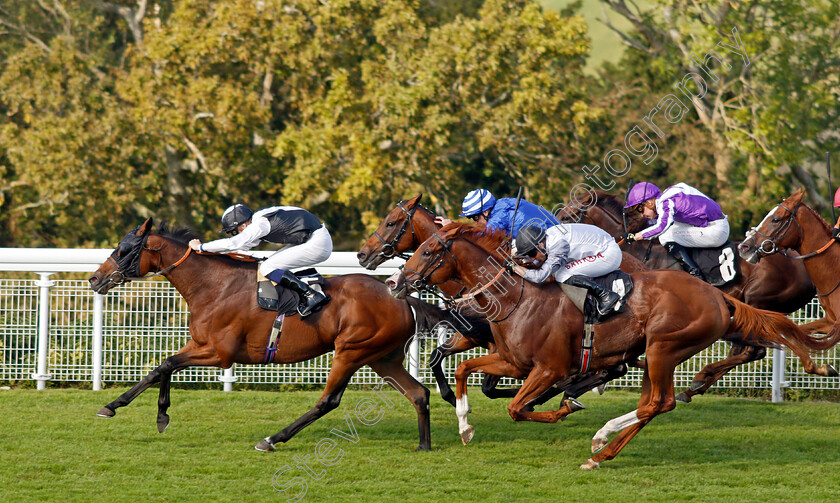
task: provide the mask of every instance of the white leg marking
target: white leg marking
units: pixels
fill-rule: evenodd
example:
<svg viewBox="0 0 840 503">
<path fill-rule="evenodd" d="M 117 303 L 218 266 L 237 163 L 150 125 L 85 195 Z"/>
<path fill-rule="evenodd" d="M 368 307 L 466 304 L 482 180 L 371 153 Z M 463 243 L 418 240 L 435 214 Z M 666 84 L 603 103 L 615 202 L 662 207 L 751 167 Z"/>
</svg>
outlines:
<svg viewBox="0 0 840 503">
<path fill-rule="evenodd" d="M 610 434 L 619 432 L 626 428 L 639 422 L 637 415 L 637 410 L 634 410 L 624 415 L 609 421 L 599 430 L 598 430 L 593 438 L 593 440 L 599 439 L 606 440 Z"/>
<path fill-rule="evenodd" d="M 467 420 L 467 417 L 470 410 L 470 407 L 468 403 L 468 398 L 465 393 L 461 398 L 456 398 L 456 414 L 458 418 L 459 424 L 459 433 L 466 431 L 470 426 Z"/>
</svg>

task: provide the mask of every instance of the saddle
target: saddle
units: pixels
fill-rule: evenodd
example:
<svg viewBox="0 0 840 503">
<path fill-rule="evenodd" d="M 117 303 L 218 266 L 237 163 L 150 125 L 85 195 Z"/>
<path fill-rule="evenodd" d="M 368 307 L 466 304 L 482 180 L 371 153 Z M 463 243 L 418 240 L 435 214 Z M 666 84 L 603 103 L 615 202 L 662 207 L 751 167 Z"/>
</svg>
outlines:
<svg viewBox="0 0 840 503">
<path fill-rule="evenodd" d="M 278 299 L 277 306 L 277 312 L 287 316 L 291 316 L 298 313 L 298 306 L 302 304 L 300 295 L 296 292 L 288 288 L 281 287 L 280 285 L 274 285 Z M 319 274 L 315 268 L 309 268 L 293 272 L 294 275 L 302 281 L 306 283 L 314 290 L 324 293 L 324 286 L 327 284 L 325 278 Z"/>
<path fill-rule="evenodd" d="M 687 249 L 692 258 L 703 273 L 708 283 L 717 287 L 724 285 L 734 280 L 740 276 L 740 262 L 738 259 L 737 244 L 728 241 L 720 247 L 714 248 L 691 248 Z"/>
<path fill-rule="evenodd" d="M 596 300 L 589 295 L 586 289 L 576 287 L 562 283 L 560 285 L 564 292 L 581 311 L 584 315 L 584 323 L 594 325 L 600 324 L 610 319 L 615 315 L 625 311 L 626 300 L 633 288 L 634 284 L 631 277 L 626 273 L 620 270 L 616 270 L 606 275 L 600 277 L 590 278 L 604 288 L 618 294 L 620 298 L 614 310 L 602 318 L 598 313 Z"/>
</svg>

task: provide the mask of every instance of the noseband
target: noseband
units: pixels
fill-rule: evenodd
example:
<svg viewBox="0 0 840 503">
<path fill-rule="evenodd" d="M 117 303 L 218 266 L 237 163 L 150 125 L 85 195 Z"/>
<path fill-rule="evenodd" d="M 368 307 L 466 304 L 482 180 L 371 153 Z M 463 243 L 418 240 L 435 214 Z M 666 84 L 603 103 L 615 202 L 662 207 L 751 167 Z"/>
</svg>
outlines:
<svg viewBox="0 0 840 503">
<path fill-rule="evenodd" d="M 452 241 L 443 241 L 436 233 L 432 236 L 441 243 L 442 248 L 438 255 L 434 258 L 426 269 L 422 272 L 416 271 L 404 265 L 400 266 L 400 269 L 406 270 L 418 276 L 418 278 L 409 285 L 416 290 L 431 290 L 432 287 L 428 286 L 428 281 L 434 272 L 442 266 L 447 254 L 451 256 L 455 261 L 457 266 L 457 257 L 451 253 L 450 248 Z"/>
<path fill-rule="evenodd" d="M 410 256 L 404 253 L 396 253 L 395 250 L 397 244 L 408 228 L 411 224 L 412 237 L 414 237 L 414 228 L 412 220 L 413 215 L 417 207 L 416 205 L 409 210 L 405 209 L 401 201 L 395 205 L 407 215 L 396 235 L 391 241 L 386 241 L 376 230 L 372 234 L 377 237 L 383 245 L 382 249 L 378 254 L 387 259 L 393 258 L 394 256 L 408 260 Z"/>
</svg>

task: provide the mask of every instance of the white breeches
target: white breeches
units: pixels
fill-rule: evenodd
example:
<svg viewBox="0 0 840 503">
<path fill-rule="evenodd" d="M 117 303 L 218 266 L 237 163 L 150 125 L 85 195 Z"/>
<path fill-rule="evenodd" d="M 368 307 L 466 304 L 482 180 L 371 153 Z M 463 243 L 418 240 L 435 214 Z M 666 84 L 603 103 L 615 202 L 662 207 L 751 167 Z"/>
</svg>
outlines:
<svg viewBox="0 0 840 503">
<path fill-rule="evenodd" d="M 726 242 L 729 237 L 730 228 L 729 227 L 728 218 L 724 218 L 710 222 L 706 227 L 699 227 L 680 222 L 675 222 L 664 232 L 659 236 L 659 240 L 662 245 L 670 242 L 674 242 L 685 247 L 692 248 L 713 248 L 721 246 Z"/>
<path fill-rule="evenodd" d="M 266 276 L 271 272 L 280 269 L 290 271 L 294 269 L 315 265 L 327 259 L 332 251 L 332 240 L 329 231 L 323 226 L 313 232 L 309 240 L 298 245 L 288 246 L 278 251 L 263 261 L 259 269 L 261 275 Z"/>
<path fill-rule="evenodd" d="M 559 282 L 563 282 L 573 275 L 581 275 L 591 277 L 599 277 L 619 269 L 623 257 L 622 252 L 617 243 L 612 243 L 604 252 L 572 261 L 561 267 L 555 274 L 555 279 Z"/>
</svg>

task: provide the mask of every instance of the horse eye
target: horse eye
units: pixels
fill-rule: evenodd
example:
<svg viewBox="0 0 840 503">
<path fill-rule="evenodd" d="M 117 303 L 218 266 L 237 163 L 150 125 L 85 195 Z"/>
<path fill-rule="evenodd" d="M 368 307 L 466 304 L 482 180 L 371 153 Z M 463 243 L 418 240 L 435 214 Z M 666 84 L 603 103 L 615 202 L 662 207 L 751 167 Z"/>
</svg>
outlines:
<svg viewBox="0 0 840 503">
<path fill-rule="evenodd" d="M 781 221 L 780 219 L 774 217 L 773 219 L 772 217 L 772 222 L 775 223 L 777 223 Z"/>
<path fill-rule="evenodd" d="M 392 227 L 395 226 L 396 222 L 389 222 L 385 225 L 388 227 Z"/>
<path fill-rule="evenodd" d="M 424 249 L 423 255 L 425 256 L 429 256 L 431 254 L 429 250 L 427 248 L 425 251 Z"/>
</svg>

